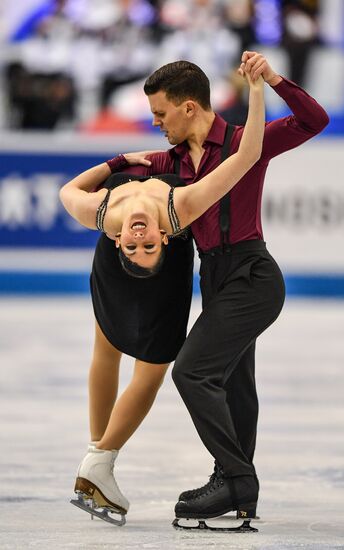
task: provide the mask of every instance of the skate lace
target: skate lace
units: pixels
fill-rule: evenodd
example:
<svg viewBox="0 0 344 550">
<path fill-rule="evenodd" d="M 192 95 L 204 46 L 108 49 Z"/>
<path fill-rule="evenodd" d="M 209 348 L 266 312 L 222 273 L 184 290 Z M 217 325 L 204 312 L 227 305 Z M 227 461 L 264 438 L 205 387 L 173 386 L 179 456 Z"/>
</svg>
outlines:
<svg viewBox="0 0 344 550">
<path fill-rule="evenodd" d="M 195 497 L 195 498 L 199 499 L 204 497 L 214 492 L 215 490 L 223 485 L 223 480 L 221 471 L 217 470 L 210 476 L 209 482 L 202 488 L 202 492 L 198 493 Z"/>
<path fill-rule="evenodd" d="M 214 482 L 216 475 L 216 474 L 214 471 L 209 477 L 209 481 L 204 485 L 198 488 L 191 490 L 190 493 L 193 499 L 197 497 L 205 491 L 207 491 L 208 487 Z"/>
</svg>

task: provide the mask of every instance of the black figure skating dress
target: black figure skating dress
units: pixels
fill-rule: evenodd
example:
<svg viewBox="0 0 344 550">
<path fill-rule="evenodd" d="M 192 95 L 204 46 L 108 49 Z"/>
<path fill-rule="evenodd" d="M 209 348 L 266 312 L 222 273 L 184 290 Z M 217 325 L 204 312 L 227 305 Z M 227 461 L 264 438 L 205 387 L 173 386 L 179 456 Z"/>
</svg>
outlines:
<svg viewBox="0 0 344 550">
<path fill-rule="evenodd" d="M 135 278 L 129 275 L 122 269 L 114 241 L 102 233 L 96 246 L 90 281 L 93 306 L 96 319 L 103 333 L 111 344 L 124 353 L 140 360 L 159 364 L 174 361 L 186 337 L 186 333 L 192 294 L 193 272 L 193 244 L 190 232 L 186 231 L 180 235 L 169 239 L 169 244 L 165 248 L 165 258 L 161 270 L 153 277 L 145 279 Z M 112 189 L 131 180 L 145 181 L 149 178 L 124 173 L 111 175 L 102 187 Z M 172 174 L 153 177 L 162 180 L 174 187 L 183 186 L 183 181 L 177 176 Z"/>
</svg>

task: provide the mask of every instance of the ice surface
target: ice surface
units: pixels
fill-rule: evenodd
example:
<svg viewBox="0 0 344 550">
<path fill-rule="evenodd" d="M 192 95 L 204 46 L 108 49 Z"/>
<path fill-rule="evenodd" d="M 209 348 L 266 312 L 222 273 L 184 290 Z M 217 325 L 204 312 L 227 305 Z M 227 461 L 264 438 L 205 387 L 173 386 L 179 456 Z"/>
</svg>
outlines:
<svg viewBox="0 0 344 550">
<path fill-rule="evenodd" d="M 213 463 L 199 440 L 186 410 L 168 375 L 152 411 L 119 456 L 117 477 L 122 490 L 131 502 L 126 525 L 120 529 L 90 517 L 70 504 L 76 468 L 88 442 L 87 375 L 91 355 L 93 331 L 92 309 L 88 298 L 0 299 L 0 405 L 1 427 L 0 480 L 0 549 L 120 549 L 175 550 L 230 549 L 263 550 L 344 548 L 344 345 L 344 303 L 331 301 L 288 301 L 279 320 L 260 338 L 257 348 L 257 381 L 260 398 L 260 420 L 255 464 L 262 484 L 258 512 L 261 518 L 258 534 L 232 534 L 176 531 L 171 526 L 175 501 L 180 491 L 202 485 L 212 471 Z M 125 357 L 122 364 L 122 386 L 128 383 L 132 370 L 132 359 Z M 200 305 L 196 299 L 192 312 L 192 320 L 199 314 Z"/>
</svg>

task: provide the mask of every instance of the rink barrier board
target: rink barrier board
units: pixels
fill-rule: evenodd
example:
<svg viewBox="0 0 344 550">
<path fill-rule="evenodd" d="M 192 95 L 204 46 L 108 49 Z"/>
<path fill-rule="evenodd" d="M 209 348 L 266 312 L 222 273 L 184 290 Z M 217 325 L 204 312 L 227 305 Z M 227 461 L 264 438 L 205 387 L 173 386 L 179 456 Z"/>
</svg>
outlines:
<svg viewBox="0 0 344 550">
<path fill-rule="evenodd" d="M 65 249 L 74 255 L 77 249 L 86 251 L 93 249 L 98 237 L 97 232 L 83 228 L 68 216 L 59 201 L 58 194 L 61 185 L 81 171 L 121 151 L 165 148 L 167 143 L 152 136 L 112 136 L 94 139 L 71 136 L 25 136 L 25 138 L 9 135 L 0 148 L 0 294 L 26 294 L 85 293 L 89 291 L 88 275 L 91 263 L 71 262 L 70 257 L 65 261 L 51 263 L 51 251 L 56 257 Z M 305 296 L 344 297 L 344 255 L 341 251 L 344 231 L 344 189 L 339 168 L 342 164 L 344 139 L 319 138 L 273 160 L 267 174 L 263 200 L 263 226 L 268 248 L 285 273 L 288 296 Z M 21 256 L 19 251 L 35 249 L 43 258 L 36 266 L 27 255 Z M 10 264 L 7 260 L 10 249 L 17 260 Z M 195 266 L 195 292 L 198 292 L 197 266 Z"/>
<path fill-rule="evenodd" d="M 82 295 L 89 294 L 89 272 L 71 272 L 67 273 L 59 272 L 0 272 L 0 296 L 27 295 L 45 295 L 68 294 Z M 286 286 L 287 297 L 300 298 L 327 298 L 344 299 L 344 275 L 330 274 L 313 275 L 305 274 L 285 274 L 284 278 Z M 194 276 L 194 295 L 200 295 L 199 284 L 199 277 L 196 273 Z"/>
</svg>

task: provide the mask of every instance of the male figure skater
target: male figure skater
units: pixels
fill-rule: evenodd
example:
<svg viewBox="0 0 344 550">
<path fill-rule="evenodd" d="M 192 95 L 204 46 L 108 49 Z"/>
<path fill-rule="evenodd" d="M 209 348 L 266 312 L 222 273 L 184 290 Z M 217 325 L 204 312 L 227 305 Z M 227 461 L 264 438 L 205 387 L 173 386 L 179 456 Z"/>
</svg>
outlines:
<svg viewBox="0 0 344 550">
<path fill-rule="evenodd" d="M 328 116 L 322 107 L 300 87 L 277 74 L 262 54 L 248 51 L 243 53 L 242 62 L 252 65 L 252 78 L 262 75 L 265 81 L 287 104 L 294 114 L 266 123 L 262 155 L 260 159 L 229 194 L 211 208 L 192 224 L 192 230 L 201 258 L 200 279 L 203 309 L 178 356 L 172 373 L 174 381 L 189 411 L 196 428 L 204 444 L 215 459 L 215 469 L 208 482 L 201 488 L 183 492 L 175 508 L 176 517 L 201 518 L 215 517 L 236 509 L 238 517 L 255 517 L 259 486 L 253 462 L 255 448 L 258 412 L 258 402 L 255 384 L 255 345 L 257 337 L 277 318 L 284 302 L 284 282 L 278 266 L 266 249 L 261 222 L 261 202 L 265 172 L 272 158 L 301 144 L 321 132 L 328 122 Z M 153 115 L 153 125 L 159 126 L 174 147 L 166 152 L 160 152 L 149 156 L 150 166 L 137 167 L 138 173 L 152 174 L 177 171 L 187 184 L 192 184 L 215 168 L 227 156 L 237 151 L 244 128 L 230 126 L 211 109 L 209 81 L 200 68 L 186 61 L 179 61 L 161 67 L 148 78 L 144 87 Z M 121 169 L 136 156 L 119 157 L 112 169 Z"/>
</svg>

